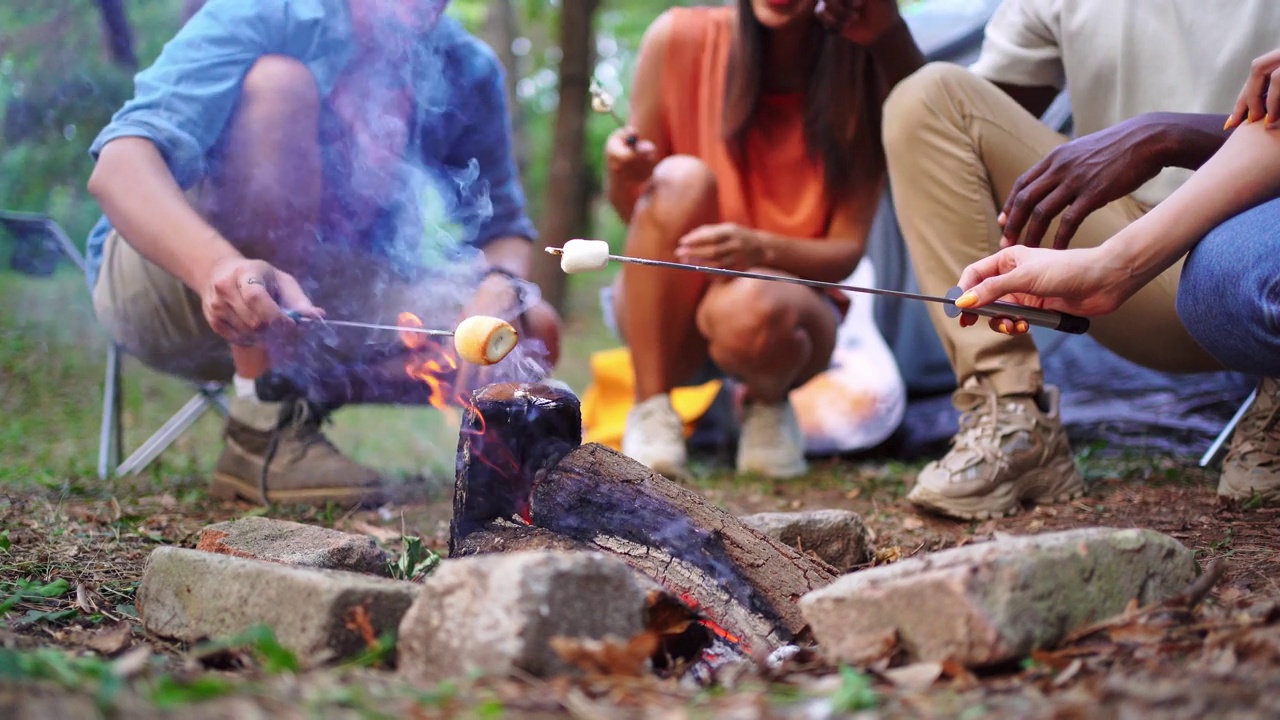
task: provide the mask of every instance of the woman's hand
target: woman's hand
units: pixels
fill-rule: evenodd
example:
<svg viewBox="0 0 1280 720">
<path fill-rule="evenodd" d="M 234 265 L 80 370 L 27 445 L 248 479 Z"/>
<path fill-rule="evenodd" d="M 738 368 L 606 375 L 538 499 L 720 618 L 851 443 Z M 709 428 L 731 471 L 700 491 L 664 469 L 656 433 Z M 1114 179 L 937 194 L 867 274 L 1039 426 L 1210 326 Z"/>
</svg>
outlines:
<svg viewBox="0 0 1280 720">
<path fill-rule="evenodd" d="M 730 222 L 698 227 L 681 238 L 674 253 L 680 262 L 734 270 L 745 270 L 765 264 L 765 253 L 761 234 Z"/>
<path fill-rule="evenodd" d="M 815 9 L 816 15 L 826 26 L 854 44 L 868 46 L 874 44 L 886 31 L 902 22 L 897 0 L 819 0 Z"/>
<path fill-rule="evenodd" d="M 254 345 L 267 328 L 276 323 L 294 324 L 292 320 L 285 316 L 282 308 L 288 308 L 301 314 L 316 319 L 323 317 L 324 311 L 315 307 L 292 276 L 261 260 L 253 260 L 242 257 L 228 257 L 214 264 L 210 270 L 201 292 L 203 314 L 213 330 L 233 344 L 242 345 Z"/>
<path fill-rule="evenodd" d="M 610 182 L 633 186 L 638 186 L 649 179 L 657 162 L 656 149 L 653 143 L 643 139 L 633 142 L 627 142 L 636 136 L 635 128 L 623 127 L 611 133 L 607 140 L 605 148 L 605 160 Z"/>
<path fill-rule="evenodd" d="M 1074 249 L 1060 251 L 1019 245 L 1006 248 L 967 267 L 961 275 L 959 286 L 966 291 L 955 303 L 962 309 L 981 307 L 997 300 L 1085 316 L 1103 315 L 1115 311 L 1145 283 L 1131 271 L 1129 265 L 1114 256 L 1114 252 L 1106 247 Z M 1029 325 L 1014 318 L 991 318 L 991 329 L 1008 334 L 1019 334 L 1027 331 Z M 959 320 L 964 327 L 975 324 L 979 316 L 963 312 Z"/>
<path fill-rule="evenodd" d="M 1265 118 L 1269 130 L 1280 126 L 1280 73 L 1275 72 L 1280 68 L 1280 50 L 1276 50 L 1257 58 L 1252 62 L 1249 75 L 1239 95 L 1232 113 L 1225 124 L 1224 129 L 1231 129 L 1247 119 L 1250 123 Z"/>
</svg>

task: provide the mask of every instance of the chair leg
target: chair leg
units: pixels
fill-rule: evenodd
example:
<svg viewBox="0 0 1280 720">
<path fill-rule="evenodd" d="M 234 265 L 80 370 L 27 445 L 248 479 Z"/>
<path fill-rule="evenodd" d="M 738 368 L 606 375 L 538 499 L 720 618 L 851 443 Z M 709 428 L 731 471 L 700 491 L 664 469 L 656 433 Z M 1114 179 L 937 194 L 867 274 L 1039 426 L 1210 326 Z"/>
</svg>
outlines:
<svg viewBox="0 0 1280 720">
<path fill-rule="evenodd" d="M 108 348 L 104 381 L 102 416 L 99 447 L 98 474 L 100 479 L 105 480 L 109 478 L 112 469 L 120 459 L 122 442 L 120 399 L 121 380 L 120 373 L 120 355 L 118 346 L 113 343 Z"/>
<path fill-rule="evenodd" d="M 121 476 L 138 473 L 144 470 L 175 441 L 193 425 L 211 408 L 218 407 L 218 403 L 209 396 L 203 388 L 195 395 L 115 470 Z"/>
<path fill-rule="evenodd" d="M 1227 441 L 1235 430 L 1243 416 L 1256 398 L 1257 390 L 1255 389 L 1246 399 L 1201 458 L 1199 462 L 1199 467 L 1204 468 L 1216 463 L 1224 453 Z"/>
</svg>

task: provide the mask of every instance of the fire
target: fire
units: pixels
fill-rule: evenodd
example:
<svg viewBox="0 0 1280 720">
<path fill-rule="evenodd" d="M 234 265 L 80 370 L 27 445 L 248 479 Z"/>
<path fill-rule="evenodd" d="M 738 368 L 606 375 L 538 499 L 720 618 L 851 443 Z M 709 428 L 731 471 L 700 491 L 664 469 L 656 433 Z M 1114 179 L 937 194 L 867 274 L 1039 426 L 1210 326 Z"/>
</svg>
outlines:
<svg viewBox="0 0 1280 720">
<path fill-rule="evenodd" d="M 733 645 L 738 646 L 745 652 L 750 650 L 741 638 L 731 633 L 713 620 L 706 617 L 700 612 L 701 606 L 698 600 L 688 593 L 680 592 L 679 596 L 682 601 L 698 614 L 698 622 L 716 636 Z"/>
<path fill-rule="evenodd" d="M 418 350 L 423 348 L 427 344 L 428 336 L 419 333 L 407 332 L 400 332 L 399 335 L 402 343 L 408 348 L 412 350 Z M 397 325 L 405 328 L 415 328 L 420 329 L 424 327 L 422 320 L 413 313 L 405 311 L 398 314 L 398 318 Z"/>
<path fill-rule="evenodd" d="M 413 353 L 406 363 L 405 370 L 408 376 L 426 383 L 431 390 L 430 405 L 450 416 L 455 415 L 450 403 L 467 408 L 469 402 L 462 394 L 455 391 L 458 363 L 448 345 L 434 342 L 428 336 L 418 333 L 400 332 L 401 343 Z M 423 328 L 425 323 L 416 315 L 408 311 L 399 313 L 398 325 L 402 327 Z"/>
</svg>

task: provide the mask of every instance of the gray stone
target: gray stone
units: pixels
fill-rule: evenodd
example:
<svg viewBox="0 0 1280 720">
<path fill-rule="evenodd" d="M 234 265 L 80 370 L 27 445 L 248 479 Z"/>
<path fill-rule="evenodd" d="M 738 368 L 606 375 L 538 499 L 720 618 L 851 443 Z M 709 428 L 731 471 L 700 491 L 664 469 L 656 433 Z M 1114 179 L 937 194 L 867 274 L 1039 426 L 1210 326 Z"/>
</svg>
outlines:
<svg viewBox="0 0 1280 720">
<path fill-rule="evenodd" d="M 810 553 L 844 572 L 870 561 L 874 553 L 869 533 L 860 515 L 848 510 L 824 509 L 815 511 L 758 513 L 739 518 L 745 525 L 805 553 Z"/>
<path fill-rule="evenodd" d="M 172 547 L 159 547 L 148 558 L 136 600 L 144 627 L 156 635 L 188 642 L 233 636 L 260 624 L 270 626 L 280 642 L 309 664 L 356 655 L 368 647 L 366 628 L 376 638 L 395 629 L 422 587 L 418 584 L 341 571 L 293 567 L 276 563 Z M 352 622 L 363 614 L 368 623 Z"/>
<path fill-rule="evenodd" d="M 809 593 L 800 600 L 800 607 L 825 655 L 834 661 L 857 662 L 869 644 L 895 631 L 909 661 L 944 661 L 950 658 L 976 668 L 1018 658 L 1037 648 L 1050 647 L 1072 630 L 1120 613 L 1132 598 L 1143 604 L 1164 600 L 1183 590 L 1198 574 L 1191 551 L 1172 538 L 1150 530 L 1090 528 L 1035 536 L 1013 537 L 949 550 L 843 576 L 828 587 Z"/>
<path fill-rule="evenodd" d="M 627 640 L 643 630 L 646 597 L 630 568 L 621 561 L 595 552 L 531 551 L 470 557 L 445 561 L 424 583 L 422 593 L 401 622 L 398 643 L 398 670 L 411 682 L 428 684 L 478 671 L 495 676 L 517 671 L 543 677 L 566 672 L 570 669 L 550 647 L 551 637 L 600 638 L 611 636 Z"/>
<path fill-rule="evenodd" d="M 298 566 L 386 575 L 388 557 L 372 538 L 305 524 L 261 517 L 247 517 L 204 527 L 199 537 L 197 549 L 201 550 Z"/>
</svg>

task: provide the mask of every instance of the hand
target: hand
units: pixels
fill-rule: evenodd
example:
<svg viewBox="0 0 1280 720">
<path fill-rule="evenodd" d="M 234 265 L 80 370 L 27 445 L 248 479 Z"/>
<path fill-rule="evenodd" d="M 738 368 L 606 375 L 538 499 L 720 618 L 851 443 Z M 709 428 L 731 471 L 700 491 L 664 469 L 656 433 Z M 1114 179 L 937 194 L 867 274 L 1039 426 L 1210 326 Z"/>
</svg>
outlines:
<svg viewBox="0 0 1280 720">
<path fill-rule="evenodd" d="M 1016 180 L 998 220 L 1004 229 L 1000 247 L 1009 247 L 1020 243 L 1032 247 L 1040 246 L 1053 219 L 1061 216 L 1053 247 L 1060 250 L 1066 248 L 1079 227 L 1088 215 L 1112 201 L 1128 195 L 1159 173 L 1166 164 L 1149 124 L 1135 119 L 1060 145 Z"/>
<path fill-rule="evenodd" d="M 622 127 L 610 134 L 605 147 L 606 168 L 611 182 L 615 182 L 633 186 L 642 184 L 649 179 L 657 162 L 655 145 L 651 141 L 643 140 L 635 141 L 636 131 L 630 127 Z"/>
<path fill-rule="evenodd" d="M 998 300 L 1085 316 L 1103 315 L 1115 311 L 1144 284 L 1106 247 L 1059 251 L 1013 245 L 966 267 L 958 285 L 967 292 L 955 302 L 962 309 L 980 307 Z M 995 331 L 1013 335 L 1027 332 L 1029 324 L 1016 318 L 991 318 L 990 327 Z M 975 324 L 979 316 L 963 312 L 959 321 L 963 328 Z"/>
<path fill-rule="evenodd" d="M 1276 50 L 1259 57 L 1252 62 L 1250 72 L 1224 128 L 1230 129 L 1238 125 L 1246 119 L 1251 122 L 1266 118 L 1268 130 L 1280 126 L 1280 73 L 1275 72 L 1280 68 L 1280 50 Z"/>
<path fill-rule="evenodd" d="M 897 0 L 819 0 L 815 9 L 816 15 L 822 23 L 852 43 L 864 46 L 872 45 L 888 30 L 902 21 L 898 6 Z"/>
<path fill-rule="evenodd" d="M 273 324 L 295 324 L 283 313 L 282 306 L 306 316 L 318 319 L 324 316 L 323 310 L 314 307 L 294 278 L 264 261 L 232 256 L 215 263 L 211 269 L 201 292 L 202 305 L 204 316 L 214 331 L 236 345 L 254 345 L 263 331 Z"/>
<path fill-rule="evenodd" d="M 679 240 L 675 253 L 679 262 L 736 270 L 745 270 L 765 264 L 765 254 L 760 235 L 753 230 L 729 223 L 701 226 L 688 233 Z"/>
</svg>

